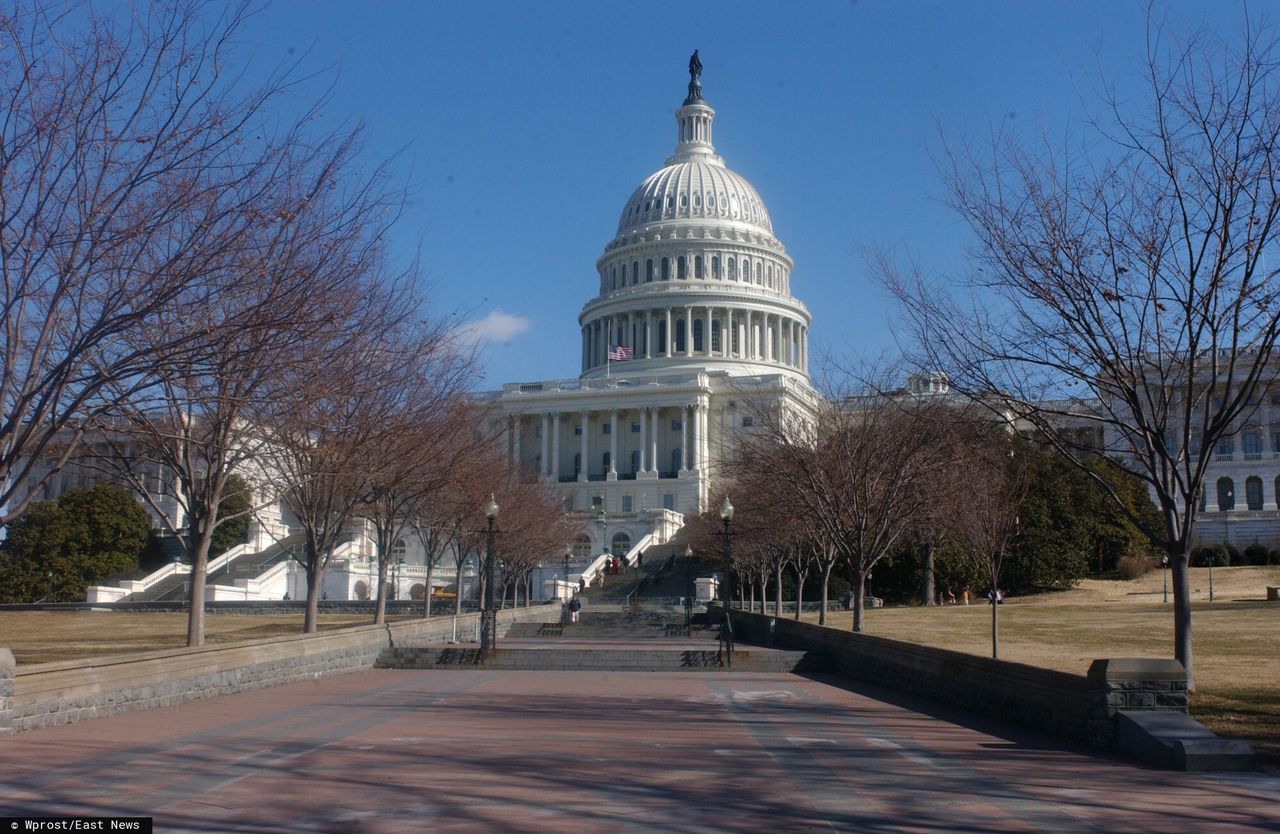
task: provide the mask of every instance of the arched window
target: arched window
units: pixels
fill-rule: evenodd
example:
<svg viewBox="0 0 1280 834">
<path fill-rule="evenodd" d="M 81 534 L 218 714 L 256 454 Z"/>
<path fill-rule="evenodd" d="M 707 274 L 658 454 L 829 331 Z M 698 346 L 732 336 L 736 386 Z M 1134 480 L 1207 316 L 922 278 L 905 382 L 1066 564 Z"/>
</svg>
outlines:
<svg viewBox="0 0 1280 834">
<path fill-rule="evenodd" d="M 1246 479 L 1246 501 L 1248 510 L 1263 510 L 1263 491 L 1261 478 L 1256 476 L 1251 476 Z"/>
<path fill-rule="evenodd" d="M 639 283 L 639 262 L 637 261 L 632 263 L 632 271 L 631 273 L 632 277 L 631 284 L 635 285 Z"/>
<path fill-rule="evenodd" d="M 687 265 L 685 256 L 682 255 L 677 257 L 677 280 L 683 280 L 687 278 Z"/>
<path fill-rule="evenodd" d="M 772 265 L 767 266 L 766 279 L 766 286 L 773 289 L 773 269 Z"/>
<path fill-rule="evenodd" d="M 675 352 L 682 353 L 686 351 L 686 322 L 682 319 L 678 319 L 675 325 Z"/>
<path fill-rule="evenodd" d="M 711 328 L 711 348 L 712 352 L 719 352 L 721 349 L 721 324 L 719 320 L 713 320 Z"/>
<path fill-rule="evenodd" d="M 392 564 L 402 561 L 407 557 L 407 545 L 405 539 L 398 539 L 393 545 L 390 551 L 390 560 Z"/>
<path fill-rule="evenodd" d="M 659 320 L 657 326 L 657 343 L 656 350 L 660 353 L 666 353 L 667 331 L 666 320 Z"/>
<path fill-rule="evenodd" d="M 731 337 L 731 352 L 735 355 L 740 355 L 740 326 L 735 326 L 730 329 Z"/>
<path fill-rule="evenodd" d="M 683 209 L 688 207 L 688 194 L 683 192 L 680 196 L 680 207 Z"/>
<path fill-rule="evenodd" d="M 615 265 L 611 270 L 611 289 L 616 290 L 617 288 L 617 268 Z"/>
<path fill-rule="evenodd" d="M 730 256 L 727 260 L 727 277 L 731 280 L 736 280 L 737 275 L 736 272 L 736 259 Z"/>
<path fill-rule="evenodd" d="M 761 262 L 757 261 L 755 265 L 755 281 L 757 285 L 763 285 L 763 267 Z"/>
<path fill-rule="evenodd" d="M 1222 511 L 1234 510 L 1234 487 L 1232 479 L 1226 477 L 1218 478 L 1217 485 L 1218 509 Z"/>
<path fill-rule="evenodd" d="M 718 256 L 714 255 L 711 258 L 711 274 L 713 279 L 721 279 L 720 266 L 720 261 Z"/>
<path fill-rule="evenodd" d="M 697 279 L 704 279 L 703 262 L 703 257 L 700 255 L 694 255 L 694 277 Z"/>
<path fill-rule="evenodd" d="M 701 194 L 696 192 L 693 196 L 693 204 L 694 208 L 701 208 Z"/>
<path fill-rule="evenodd" d="M 703 351 L 703 322 L 701 318 L 694 319 L 692 336 L 693 340 L 693 351 L 696 353 Z"/>
<path fill-rule="evenodd" d="M 652 282 L 654 279 L 654 263 L 652 259 L 648 259 L 646 262 L 645 283 Z"/>
<path fill-rule="evenodd" d="M 592 548 L 590 539 L 587 535 L 583 534 L 578 536 L 573 545 L 572 554 L 575 562 L 579 562 L 587 560 L 591 556 Z"/>
<path fill-rule="evenodd" d="M 660 276 L 661 280 L 666 281 L 670 279 L 670 260 L 666 257 L 661 258 L 661 267 Z"/>
<path fill-rule="evenodd" d="M 1207 509 L 1207 491 L 1202 484 L 1199 493 L 1199 512 L 1205 512 Z"/>
<path fill-rule="evenodd" d="M 630 471 L 633 474 L 638 473 L 640 466 L 639 462 L 640 458 L 640 452 L 637 450 L 631 452 Z"/>
<path fill-rule="evenodd" d="M 613 556 L 621 558 L 625 556 L 631 547 L 631 540 L 629 535 L 624 532 L 619 532 L 613 536 L 611 544 L 611 552 Z"/>
</svg>

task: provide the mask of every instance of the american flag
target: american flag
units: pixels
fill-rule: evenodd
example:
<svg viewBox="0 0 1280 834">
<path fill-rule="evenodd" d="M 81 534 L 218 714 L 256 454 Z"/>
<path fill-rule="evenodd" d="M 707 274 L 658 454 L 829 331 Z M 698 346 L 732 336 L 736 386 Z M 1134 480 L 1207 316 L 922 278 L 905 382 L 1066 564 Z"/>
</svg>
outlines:
<svg viewBox="0 0 1280 834">
<path fill-rule="evenodd" d="M 632 347 L 619 345 L 611 345 L 608 352 L 608 359 L 611 361 L 617 361 L 632 360 L 634 357 L 634 351 Z"/>
</svg>

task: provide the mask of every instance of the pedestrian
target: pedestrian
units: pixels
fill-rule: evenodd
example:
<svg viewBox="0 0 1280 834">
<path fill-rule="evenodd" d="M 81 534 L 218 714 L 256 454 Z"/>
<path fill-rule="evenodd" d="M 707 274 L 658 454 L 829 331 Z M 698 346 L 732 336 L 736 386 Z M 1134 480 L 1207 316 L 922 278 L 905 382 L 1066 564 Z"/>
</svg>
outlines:
<svg viewBox="0 0 1280 834">
<path fill-rule="evenodd" d="M 966 607 L 970 604 L 969 597 L 969 591 L 966 587 L 963 591 L 963 603 Z"/>
<path fill-rule="evenodd" d="M 570 601 L 568 606 L 570 614 L 570 622 L 574 624 L 578 623 L 579 619 L 579 615 L 581 608 L 581 603 L 578 597 L 575 595 Z"/>
<path fill-rule="evenodd" d="M 952 589 L 948 588 L 947 593 L 947 600 L 948 604 L 952 605 L 956 605 L 956 597 Z"/>
</svg>

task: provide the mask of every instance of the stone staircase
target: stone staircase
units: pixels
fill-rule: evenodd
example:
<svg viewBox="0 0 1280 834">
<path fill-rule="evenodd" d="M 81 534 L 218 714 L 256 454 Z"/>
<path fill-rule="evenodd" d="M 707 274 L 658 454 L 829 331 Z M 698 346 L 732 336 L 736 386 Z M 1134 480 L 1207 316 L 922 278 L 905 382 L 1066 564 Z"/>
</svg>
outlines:
<svg viewBox="0 0 1280 834">
<path fill-rule="evenodd" d="M 375 664 L 376 668 L 413 669 L 485 668 L 507 670 L 544 671 L 674 672 L 682 671 L 787 672 L 817 672 L 832 671 L 832 666 L 822 656 L 803 651 L 786 651 L 739 646 L 729 658 L 712 643 L 706 648 L 680 647 L 667 648 L 624 645 L 521 647 L 516 643 L 501 640 L 492 658 L 485 662 L 475 646 L 402 646 L 384 650 Z"/>
<path fill-rule="evenodd" d="M 683 610 L 626 610 L 600 603 L 595 610 L 582 612 L 578 624 L 516 622 L 500 640 L 493 657 L 483 661 L 477 647 L 452 645 L 398 646 L 383 651 L 376 664 L 378 668 L 420 669 L 485 668 L 506 670 L 648 672 L 699 671 L 771 672 L 810 672 L 831 671 L 833 667 L 826 658 L 813 652 L 781 650 L 738 644 L 730 657 L 723 649 L 716 630 L 700 622 L 686 629 Z"/>
</svg>

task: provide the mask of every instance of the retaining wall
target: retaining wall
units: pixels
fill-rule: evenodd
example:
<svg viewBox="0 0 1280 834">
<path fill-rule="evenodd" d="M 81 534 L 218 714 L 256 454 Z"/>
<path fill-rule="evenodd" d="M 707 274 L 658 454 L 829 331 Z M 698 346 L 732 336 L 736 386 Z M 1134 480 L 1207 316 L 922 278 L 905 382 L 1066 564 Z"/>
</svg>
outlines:
<svg viewBox="0 0 1280 834">
<path fill-rule="evenodd" d="M 389 647 L 446 641 L 453 634 L 454 620 L 451 616 L 374 626 L 362 626 L 307 635 L 295 635 L 235 643 L 101 657 L 15 667 L 11 653 L 0 647 L 0 735 L 199 699 L 371 668 L 379 654 Z M 496 620 L 500 636 L 516 621 L 559 622 L 560 604 L 501 610 Z M 457 618 L 458 637 L 466 641 L 474 632 L 476 613 Z"/>
<path fill-rule="evenodd" d="M 1075 675 L 1016 663 L 912 644 L 791 620 L 733 611 L 734 633 L 739 640 L 765 645 L 773 644 L 824 652 L 843 675 L 925 697 L 1083 741 L 1090 739 L 1088 680 L 1084 675 Z M 712 623 L 721 615 L 712 612 Z"/>
</svg>

